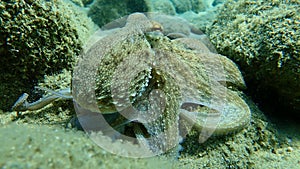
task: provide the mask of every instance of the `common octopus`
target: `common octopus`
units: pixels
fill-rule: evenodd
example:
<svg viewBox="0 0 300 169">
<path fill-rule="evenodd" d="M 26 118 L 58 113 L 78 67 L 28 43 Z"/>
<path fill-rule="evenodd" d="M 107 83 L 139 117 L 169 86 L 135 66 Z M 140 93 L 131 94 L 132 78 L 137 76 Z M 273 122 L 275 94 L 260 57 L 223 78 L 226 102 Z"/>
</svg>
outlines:
<svg viewBox="0 0 300 169">
<path fill-rule="evenodd" d="M 240 96 L 238 90 L 246 87 L 239 70 L 235 64 L 226 57 L 218 54 L 207 38 L 203 33 L 192 26 L 185 20 L 172 16 L 152 14 L 135 13 L 115 21 L 105 26 L 102 30 L 98 31 L 83 51 L 74 70 L 72 81 L 72 96 L 69 89 L 56 92 L 47 89 L 51 94 L 33 103 L 27 103 L 28 94 L 24 94 L 14 105 L 13 110 L 20 111 L 38 109 L 51 102 L 60 98 L 68 98 L 73 99 L 77 113 L 78 120 L 84 130 L 94 130 L 99 123 L 93 114 L 100 114 L 105 116 L 106 122 L 116 130 L 128 136 L 137 138 L 139 143 L 145 145 L 152 151 L 156 153 L 165 152 L 177 145 L 186 134 L 194 127 L 200 132 L 199 141 L 203 142 L 213 134 L 225 134 L 241 130 L 249 124 L 251 115 L 249 107 Z M 135 134 L 127 134 L 131 131 Z"/>
</svg>

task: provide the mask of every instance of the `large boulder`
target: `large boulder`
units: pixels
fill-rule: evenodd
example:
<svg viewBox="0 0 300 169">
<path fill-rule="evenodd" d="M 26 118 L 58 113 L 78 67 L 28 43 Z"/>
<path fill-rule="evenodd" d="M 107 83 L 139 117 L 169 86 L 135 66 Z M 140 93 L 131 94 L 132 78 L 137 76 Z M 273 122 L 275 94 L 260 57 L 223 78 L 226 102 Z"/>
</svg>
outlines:
<svg viewBox="0 0 300 169">
<path fill-rule="evenodd" d="M 244 77 L 248 86 L 250 93 L 256 101 L 263 103 L 264 108 L 273 109 L 280 113 L 294 112 L 299 116 L 300 104 L 300 33 L 299 28 L 300 14 L 299 1 L 278 1 L 268 0 L 264 1 L 246 0 L 228 1 L 223 7 L 217 19 L 212 26 L 206 30 L 212 42 L 216 47 L 219 53 L 228 56 L 236 62 L 244 73 Z M 285 111 L 275 110 L 282 107 Z"/>
<path fill-rule="evenodd" d="M 29 0 L 11 0 L 9 1 L 0 1 L 0 33 L 0 51 L 1 55 L 0 70 L 1 74 L 0 79 L 0 109 L 9 110 L 18 97 L 24 92 L 30 92 L 37 83 L 43 79 L 44 75 L 49 74 L 53 74 L 59 72 L 63 69 L 71 69 L 76 55 L 78 55 L 84 43 L 93 32 L 95 25 L 87 16 L 84 12 L 77 9 L 76 6 L 65 1 L 61 1 Z"/>
</svg>

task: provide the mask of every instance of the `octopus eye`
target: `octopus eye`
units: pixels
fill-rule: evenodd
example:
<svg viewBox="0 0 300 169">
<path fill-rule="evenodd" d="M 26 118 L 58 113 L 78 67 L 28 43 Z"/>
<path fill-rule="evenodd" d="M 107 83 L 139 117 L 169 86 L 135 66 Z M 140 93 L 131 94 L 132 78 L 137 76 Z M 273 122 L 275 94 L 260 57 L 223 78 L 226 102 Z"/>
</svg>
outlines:
<svg viewBox="0 0 300 169">
<path fill-rule="evenodd" d="M 151 29 L 153 30 L 151 31 L 161 31 L 162 33 L 163 29 L 163 26 L 159 23 L 155 21 L 151 21 L 151 22 L 153 26 Z"/>
</svg>

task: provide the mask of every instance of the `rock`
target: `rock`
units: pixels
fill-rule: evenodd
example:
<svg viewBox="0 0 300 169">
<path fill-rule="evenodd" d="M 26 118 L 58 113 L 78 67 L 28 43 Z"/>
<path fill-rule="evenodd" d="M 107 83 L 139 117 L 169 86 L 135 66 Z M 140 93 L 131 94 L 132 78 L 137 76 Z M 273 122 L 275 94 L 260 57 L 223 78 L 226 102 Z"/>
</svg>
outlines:
<svg viewBox="0 0 300 169">
<path fill-rule="evenodd" d="M 78 55 L 84 42 L 88 39 L 89 35 L 93 33 L 95 26 L 83 11 L 79 10 L 79 8 L 72 4 L 64 1 L 60 1 L 55 3 L 51 2 L 46 2 L 41 0 L 35 1 L 30 0 L 28 1 L 13 0 L 8 2 L 4 1 L 0 1 L 0 8 L 2 12 L 0 14 L 0 21 L 1 25 L 0 30 L 0 48 L 1 58 L 0 69 L 1 73 L 0 82 L 0 109 L 9 110 L 21 93 L 31 91 L 34 85 L 39 81 L 43 79 L 44 75 L 56 73 L 60 71 L 64 68 L 68 69 L 72 68 L 75 56 Z"/>
<path fill-rule="evenodd" d="M 217 19 L 213 25 L 208 28 L 207 32 L 210 37 L 212 42 L 216 47 L 219 53 L 228 56 L 236 62 L 244 73 L 244 76 L 249 89 L 249 93 L 253 96 L 255 100 L 264 105 L 264 108 L 269 108 L 276 109 L 280 108 L 285 111 L 276 111 L 281 113 L 294 112 L 299 116 L 300 104 L 300 56 L 299 52 L 300 48 L 300 41 L 299 22 L 300 18 L 299 5 L 299 1 L 287 2 L 266 0 L 268 1 L 256 1 L 243 0 L 236 2 L 230 1 L 225 4 Z"/>
<path fill-rule="evenodd" d="M 0 150 L 1 155 L 0 162 L 1 167 L 6 168 L 49 168 L 50 165 L 53 168 L 121 168 L 125 166 L 131 168 L 150 168 L 164 166 L 164 168 L 180 168 L 178 162 L 174 161 L 171 164 L 169 159 L 161 157 L 146 158 L 142 159 L 134 158 L 128 158 L 115 155 L 108 152 L 96 144 L 83 133 L 79 131 L 68 130 L 58 127 L 51 127 L 40 125 L 30 125 L 22 124 L 18 125 L 14 123 L 0 127 L 0 132 L 2 148 Z M 115 142 L 111 144 L 118 148 L 119 146 L 120 151 L 131 148 L 135 148 L 135 146 L 129 143 L 121 142 Z M 104 136 L 100 137 L 109 144 L 111 140 L 110 140 Z"/>
<path fill-rule="evenodd" d="M 165 14 L 170 15 L 178 15 L 182 17 L 196 25 L 198 29 L 205 30 L 205 27 L 212 22 L 216 15 L 219 8 L 224 0 L 159 0 L 161 1 L 153 0 L 146 0 L 140 1 L 136 0 L 132 1 L 127 0 L 123 1 L 112 0 L 95 0 L 95 2 L 91 4 L 90 9 L 88 13 L 95 23 L 100 27 L 114 20 L 129 14 L 136 12 L 156 12 Z"/>
<path fill-rule="evenodd" d="M 116 19 L 117 19 L 134 12 L 145 12 L 149 9 L 148 8 L 144 1 L 134 0 L 135 1 L 124 0 L 126 1 L 112 0 L 95 0 L 95 2 L 91 5 L 89 10 L 88 12 L 88 16 L 91 17 L 94 22 L 100 27 Z"/>
</svg>

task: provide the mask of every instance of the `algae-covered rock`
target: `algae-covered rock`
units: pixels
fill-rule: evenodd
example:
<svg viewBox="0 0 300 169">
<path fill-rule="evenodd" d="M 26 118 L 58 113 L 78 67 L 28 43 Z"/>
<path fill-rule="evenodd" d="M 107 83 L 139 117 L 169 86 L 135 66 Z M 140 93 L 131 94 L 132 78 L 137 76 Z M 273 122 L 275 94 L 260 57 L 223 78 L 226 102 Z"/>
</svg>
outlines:
<svg viewBox="0 0 300 169">
<path fill-rule="evenodd" d="M 209 8 L 211 8 L 221 2 L 214 0 L 170 0 L 175 7 L 176 11 L 178 14 L 183 13 L 187 11 L 192 11 L 196 13 L 205 11 Z"/>
<path fill-rule="evenodd" d="M 147 12 L 147 7 L 144 1 L 136 0 L 121 0 L 123 1 L 115 0 L 95 0 L 90 7 L 88 14 L 92 19 L 98 26 L 102 26 L 116 19 L 117 19 L 134 12 Z"/>
<path fill-rule="evenodd" d="M 220 53 L 228 56 L 240 65 L 251 93 L 259 101 L 263 103 L 268 103 L 273 107 L 277 107 L 273 105 L 283 106 L 294 111 L 299 115 L 300 105 L 300 35 L 299 27 L 300 21 L 300 1 L 288 1 L 270 0 L 264 1 L 242 0 L 240 1 L 230 1 L 225 4 L 217 19 L 213 25 L 208 29 L 208 33 L 213 43 Z"/>
<path fill-rule="evenodd" d="M 93 33 L 95 27 L 91 20 L 87 17 L 85 13 L 81 11 L 72 4 L 65 1 L 25 0 L 27 1 L 18 0 L 0 1 L 0 21 L 1 25 L 0 30 L 0 50 L 1 56 L 0 69 L 1 73 L 0 80 L 0 109 L 8 110 L 19 96 L 24 92 L 29 92 L 38 81 L 42 80 L 44 75 L 56 73 L 63 69 L 71 69 L 76 55 L 78 55 L 84 42 L 88 39 L 89 35 Z"/>
<path fill-rule="evenodd" d="M 176 14 L 176 10 L 174 4 L 169 0 L 163 0 L 159 1 L 155 0 L 144 0 L 147 5 L 148 9 L 148 12 L 156 12 L 170 15 L 174 15 Z"/>
<path fill-rule="evenodd" d="M 157 168 L 161 167 L 169 169 L 174 168 L 180 168 L 177 162 L 173 160 L 160 157 L 147 158 L 143 159 L 131 158 L 127 158 L 111 154 L 98 146 L 86 135 L 82 132 L 78 131 L 66 130 L 61 128 L 57 128 L 38 125 L 12 124 L 0 127 L 1 146 L 0 153 L 0 164 L 1 168 L 24 168 L 22 169 L 31 168 L 141 168 L 145 169 L 150 168 Z M 111 140 L 105 138 L 103 135 L 103 140 L 114 146 L 119 147 L 121 151 L 128 148 L 134 149 L 135 146 L 120 142 L 109 143 Z"/>
<path fill-rule="evenodd" d="M 77 5 L 81 7 L 86 7 L 92 3 L 93 3 L 94 0 L 69 0 L 72 2 Z"/>
<path fill-rule="evenodd" d="M 158 0 L 136 0 L 132 1 L 128 0 L 123 1 L 111 0 L 95 0 L 90 6 L 88 14 L 98 26 L 102 26 L 109 22 L 119 18 L 125 15 L 128 15 L 134 12 L 154 12 L 171 15 L 177 15 L 181 16 L 194 24 L 200 28 L 201 30 L 205 30 L 205 26 L 213 20 L 217 14 L 217 10 L 220 4 L 223 4 L 223 0 Z"/>
</svg>

